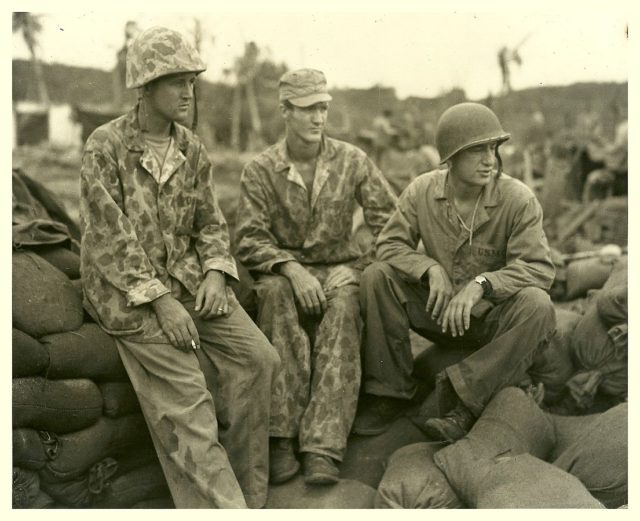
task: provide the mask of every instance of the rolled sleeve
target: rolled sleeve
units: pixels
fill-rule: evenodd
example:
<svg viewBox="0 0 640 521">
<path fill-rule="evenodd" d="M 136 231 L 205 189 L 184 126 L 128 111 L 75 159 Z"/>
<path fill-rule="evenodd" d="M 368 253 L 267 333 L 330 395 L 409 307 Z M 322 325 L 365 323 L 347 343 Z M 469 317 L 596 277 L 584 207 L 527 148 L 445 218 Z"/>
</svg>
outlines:
<svg viewBox="0 0 640 521">
<path fill-rule="evenodd" d="M 148 303 L 170 292 L 168 288 L 157 279 L 153 279 L 140 284 L 126 293 L 127 305 L 130 306 L 137 306 Z"/>
</svg>

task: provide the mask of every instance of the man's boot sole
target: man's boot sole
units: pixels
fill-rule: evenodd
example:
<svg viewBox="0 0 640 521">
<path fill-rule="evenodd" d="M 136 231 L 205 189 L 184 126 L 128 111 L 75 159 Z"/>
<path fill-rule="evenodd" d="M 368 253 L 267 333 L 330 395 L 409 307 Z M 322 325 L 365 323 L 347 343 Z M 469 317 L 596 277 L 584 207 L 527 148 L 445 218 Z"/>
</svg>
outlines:
<svg viewBox="0 0 640 521">
<path fill-rule="evenodd" d="M 297 464 L 291 467 L 291 469 L 286 472 L 281 473 L 277 475 L 273 476 L 270 475 L 269 480 L 270 484 L 274 484 L 275 485 L 284 483 L 292 479 L 296 475 L 297 475 L 300 470 L 301 465 L 298 461 Z"/>
</svg>

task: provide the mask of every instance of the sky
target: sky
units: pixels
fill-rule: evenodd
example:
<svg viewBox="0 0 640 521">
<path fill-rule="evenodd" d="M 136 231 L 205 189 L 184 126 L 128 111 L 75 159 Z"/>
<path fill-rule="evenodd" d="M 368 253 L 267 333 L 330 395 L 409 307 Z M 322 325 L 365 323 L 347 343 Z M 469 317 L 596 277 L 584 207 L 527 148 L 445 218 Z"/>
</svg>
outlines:
<svg viewBox="0 0 640 521">
<path fill-rule="evenodd" d="M 122 46 L 125 22 L 135 20 L 142 29 L 162 24 L 192 36 L 196 16 L 201 21 L 203 33 L 202 55 L 208 66 L 205 78 L 212 81 L 225 81 L 224 69 L 229 69 L 248 41 L 254 40 L 272 60 L 286 63 L 289 68 L 310 67 L 321 69 L 326 73 L 330 87 L 366 88 L 378 84 L 395 88 L 399 97 L 415 96 L 435 97 L 455 87 L 463 88 L 472 100 L 499 93 L 501 79 L 496 53 L 503 46 L 519 46 L 522 65 L 512 67 L 512 85 L 516 89 L 545 85 L 563 85 L 586 81 L 628 81 L 628 44 L 626 28 L 629 21 L 628 2 L 622 0 L 550 2 L 538 0 L 534 11 L 525 11 L 515 2 L 490 1 L 478 2 L 459 1 L 446 3 L 408 0 L 356 2 L 325 0 L 317 6 L 280 0 L 264 3 L 236 0 L 232 2 L 172 3 L 172 7 L 181 6 L 181 12 L 166 12 L 166 3 L 156 2 L 153 11 L 141 11 L 137 3 L 111 2 L 119 7 L 130 6 L 129 10 L 94 11 L 85 3 L 72 5 L 62 2 L 38 5 L 32 9 L 16 9 L 41 14 L 42 31 L 38 51 L 43 61 L 110 69 L 115 65 L 115 52 Z M 29 54 L 20 36 L 12 35 L 12 57 L 26 58 Z"/>
</svg>

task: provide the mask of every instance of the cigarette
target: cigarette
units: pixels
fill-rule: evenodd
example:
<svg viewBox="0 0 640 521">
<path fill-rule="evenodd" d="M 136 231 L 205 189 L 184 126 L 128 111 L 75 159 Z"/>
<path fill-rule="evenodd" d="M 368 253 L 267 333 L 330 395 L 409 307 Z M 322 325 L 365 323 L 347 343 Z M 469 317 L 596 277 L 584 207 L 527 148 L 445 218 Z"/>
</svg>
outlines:
<svg viewBox="0 0 640 521">
<path fill-rule="evenodd" d="M 198 347 L 193 339 L 191 341 L 191 345 L 194 350 L 196 350 Z"/>
</svg>

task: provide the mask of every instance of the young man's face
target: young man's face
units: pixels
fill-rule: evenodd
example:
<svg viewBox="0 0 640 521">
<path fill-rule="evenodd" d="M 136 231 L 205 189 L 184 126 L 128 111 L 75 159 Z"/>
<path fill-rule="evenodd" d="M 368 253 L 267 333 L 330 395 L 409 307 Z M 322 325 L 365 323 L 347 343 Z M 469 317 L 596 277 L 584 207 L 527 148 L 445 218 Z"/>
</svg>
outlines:
<svg viewBox="0 0 640 521">
<path fill-rule="evenodd" d="M 147 97 L 147 109 L 153 111 L 159 116 L 169 122 L 177 121 L 182 122 L 186 120 L 193 99 L 194 87 L 196 77 L 196 73 L 178 73 L 159 78 L 153 82 L 148 86 Z"/>
<path fill-rule="evenodd" d="M 283 111 L 283 115 L 287 128 L 287 133 L 292 134 L 303 141 L 309 143 L 316 143 L 320 142 L 323 130 L 325 126 L 327 118 L 329 106 L 327 102 L 319 102 L 307 107 L 300 107 L 294 106 L 290 108 L 285 107 Z"/>
<path fill-rule="evenodd" d="M 496 154 L 497 146 L 497 142 L 491 142 L 470 147 L 455 154 L 451 159 L 451 174 L 458 181 L 469 186 L 483 186 L 489 183 L 496 167 L 497 159 Z"/>
</svg>

